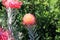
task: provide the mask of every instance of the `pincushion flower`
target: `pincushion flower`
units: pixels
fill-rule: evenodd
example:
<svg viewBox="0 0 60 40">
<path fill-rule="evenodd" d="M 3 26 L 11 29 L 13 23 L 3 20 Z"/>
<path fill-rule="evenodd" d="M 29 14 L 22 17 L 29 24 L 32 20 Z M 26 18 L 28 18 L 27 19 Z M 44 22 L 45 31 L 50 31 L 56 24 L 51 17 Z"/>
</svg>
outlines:
<svg viewBox="0 0 60 40">
<path fill-rule="evenodd" d="M 36 22 L 35 17 L 33 14 L 27 13 L 29 14 L 25 14 L 23 18 L 23 24 L 27 25 L 31 25 L 35 24 L 35 20 Z"/>
<path fill-rule="evenodd" d="M 8 7 L 13 8 L 21 8 L 22 2 L 17 0 L 2 0 L 2 4 L 7 8 L 10 8 Z"/>
<path fill-rule="evenodd" d="M 0 28 L 0 40 L 8 40 L 9 35 L 8 31 L 3 29 L 4 28 Z"/>
</svg>

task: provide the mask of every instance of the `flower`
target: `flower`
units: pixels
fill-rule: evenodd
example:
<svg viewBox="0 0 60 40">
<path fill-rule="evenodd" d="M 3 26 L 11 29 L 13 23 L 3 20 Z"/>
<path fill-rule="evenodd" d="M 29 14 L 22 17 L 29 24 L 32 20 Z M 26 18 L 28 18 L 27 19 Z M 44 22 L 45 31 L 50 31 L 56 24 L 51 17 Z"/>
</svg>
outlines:
<svg viewBox="0 0 60 40">
<path fill-rule="evenodd" d="M 29 14 L 25 14 L 23 18 L 23 24 L 26 25 L 31 25 L 35 24 L 35 16 L 33 14 L 27 13 Z"/>
<path fill-rule="evenodd" d="M 9 35 L 8 31 L 2 28 L 0 28 L 0 40 L 8 40 Z"/>
<path fill-rule="evenodd" d="M 21 8 L 22 2 L 17 0 L 2 0 L 2 4 L 7 8 L 10 8 L 8 7 L 13 8 Z"/>
</svg>

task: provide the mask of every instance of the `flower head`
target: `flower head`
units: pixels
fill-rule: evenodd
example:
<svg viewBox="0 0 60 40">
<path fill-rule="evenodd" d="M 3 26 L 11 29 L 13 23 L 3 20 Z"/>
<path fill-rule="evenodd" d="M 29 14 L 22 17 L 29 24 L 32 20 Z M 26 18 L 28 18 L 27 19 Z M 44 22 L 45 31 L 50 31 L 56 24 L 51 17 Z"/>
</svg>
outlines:
<svg viewBox="0 0 60 40">
<path fill-rule="evenodd" d="M 2 28 L 0 28 L 0 40 L 8 40 L 9 35 L 8 31 Z"/>
<path fill-rule="evenodd" d="M 31 25 L 35 24 L 35 16 L 33 14 L 27 13 L 29 14 L 25 14 L 23 18 L 23 24 L 27 25 Z"/>
<path fill-rule="evenodd" d="M 2 0 L 2 4 L 7 8 L 10 8 L 8 7 L 13 8 L 21 8 L 22 2 L 17 0 Z"/>
</svg>

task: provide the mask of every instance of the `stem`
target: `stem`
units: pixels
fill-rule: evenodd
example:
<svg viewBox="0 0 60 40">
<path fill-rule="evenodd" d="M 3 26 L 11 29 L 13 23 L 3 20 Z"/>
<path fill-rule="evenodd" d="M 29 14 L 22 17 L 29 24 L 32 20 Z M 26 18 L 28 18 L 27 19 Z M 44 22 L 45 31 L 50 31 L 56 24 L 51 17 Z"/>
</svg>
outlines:
<svg viewBox="0 0 60 40">
<path fill-rule="evenodd" d="M 13 37 L 12 26 L 12 9 L 11 8 L 7 8 L 7 17 L 8 15 L 7 22 L 8 30 L 9 30 L 11 34 L 9 39 L 7 40 L 12 40 L 10 39 L 12 35 Z"/>
<path fill-rule="evenodd" d="M 32 29 L 30 28 L 28 28 L 28 32 L 29 36 L 30 39 L 28 40 L 34 40 L 34 34 Z"/>
<path fill-rule="evenodd" d="M 36 25 L 30 26 L 32 25 L 28 25 L 27 27 L 29 36 L 29 40 L 39 40 L 39 36 L 36 29 Z"/>
<path fill-rule="evenodd" d="M 12 15 L 11 17 L 12 12 L 10 11 L 12 11 L 10 7 L 9 9 L 8 7 L 7 12 L 8 17 L 7 22 L 8 28 L 11 32 L 11 28 L 12 20 Z"/>
</svg>

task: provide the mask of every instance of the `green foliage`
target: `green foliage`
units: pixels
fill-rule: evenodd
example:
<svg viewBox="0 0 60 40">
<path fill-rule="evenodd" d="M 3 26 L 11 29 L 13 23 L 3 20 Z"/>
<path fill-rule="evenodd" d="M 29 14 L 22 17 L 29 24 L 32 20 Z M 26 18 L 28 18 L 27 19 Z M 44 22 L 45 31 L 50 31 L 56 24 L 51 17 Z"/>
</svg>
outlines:
<svg viewBox="0 0 60 40">
<path fill-rule="evenodd" d="M 35 15 L 36 18 L 36 29 L 37 31 L 36 31 L 38 33 L 38 36 L 39 36 L 39 40 L 60 40 L 60 0 L 22 0 L 23 4 L 22 7 L 20 9 L 17 9 L 17 15 L 14 14 L 15 15 L 15 18 L 13 23 L 13 26 L 15 29 L 14 29 L 15 30 L 14 33 L 15 33 L 15 37 L 17 35 L 17 32 L 22 32 L 24 37 L 22 38 L 22 40 L 28 40 L 29 39 L 29 36 L 28 36 L 28 31 L 25 26 L 22 24 L 22 19 L 23 17 L 26 13 L 32 13 L 33 15 Z M 6 21 L 7 21 L 7 14 L 6 14 L 6 11 L 5 8 L 0 4 L 0 9 L 2 7 L 2 10 L 0 10 L 0 18 L 2 21 L 0 22 L 0 25 L 2 25 L 4 27 L 8 26 L 6 25 Z M 16 23 L 15 22 L 16 22 Z M 2 23 L 2 24 L 1 23 Z M 14 23 L 15 23 L 15 24 Z"/>
</svg>

